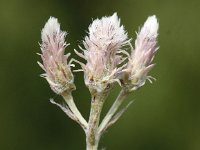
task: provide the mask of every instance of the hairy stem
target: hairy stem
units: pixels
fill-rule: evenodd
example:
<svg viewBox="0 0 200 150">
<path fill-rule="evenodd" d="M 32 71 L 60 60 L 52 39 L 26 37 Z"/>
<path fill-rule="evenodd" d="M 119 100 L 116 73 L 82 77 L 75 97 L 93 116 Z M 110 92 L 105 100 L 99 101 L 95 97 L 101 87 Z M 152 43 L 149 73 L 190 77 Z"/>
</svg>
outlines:
<svg viewBox="0 0 200 150">
<path fill-rule="evenodd" d="M 88 124 L 88 128 L 86 136 L 86 140 L 87 150 L 97 150 L 100 138 L 101 137 L 97 136 L 98 128 L 100 117 L 100 116 L 104 102 L 107 96 L 107 94 L 103 93 L 100 94 L 98 93 L 94 95 L 92 95 L 91 107 L 89 120 Z"/>
<path fill-rule="evenodd" d="M 84 130 L 86 133 L 87 127 L 88 129 L 88 124 L 87 122 L 83 117 L 79 111 L 75 104 L 71 93 L 70 92 L 66 92 L 62 94 L 62 95 L 65 100 L 65 101 L 73 114 L 74 114 L 78 121 L 78 122 Z"/>
</svg>

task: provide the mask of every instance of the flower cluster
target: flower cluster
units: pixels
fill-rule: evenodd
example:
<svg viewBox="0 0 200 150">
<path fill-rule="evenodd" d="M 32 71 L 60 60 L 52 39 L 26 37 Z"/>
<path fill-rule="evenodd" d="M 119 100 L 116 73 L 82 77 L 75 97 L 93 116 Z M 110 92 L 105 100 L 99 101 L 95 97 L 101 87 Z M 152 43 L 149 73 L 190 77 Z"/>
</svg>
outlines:
<svg viewBox="0 0 200 150">
<path fill-rule="evenodd" d="M 128 61 L 126 65 L 120 66 L 120 64 L 127 58 L 120 54 L 126 54 L 128 53 L 122 47 L 127 44 L 131 45 L 123 26 L 120 26 L 120 21 L 115 12 L 112 16 L 94 20 L 92 24 L 89 26 L 89 30 L 88 34 L 83 42 L 85 49 L 82 49 L 84 54 L 75 51 L 80 57 L 84 58 L 88 62 L 85 64 L 81 63 L 83 70 L 85 74 L 85 82 L 89 89 L 101 92 L 112 85 L 116 81 L 130 90 L 134 90 L 141 86 L 145 84 L 146 79 L 150 80 L 150 76 L 146 76 L 155 64 L 151 64 L 151 63 L 158 48 L 156 47 L 157 43 L 158 29 L 158 23 L 156 17 L 154 16 L 149 17 L 142 28 L 137 35 L 137 38 L 135 42 L 135 49 L 130 46 L 132 50 L 130 56 L 128 55 Z"/>
<path fill-rule="evenodd" d="M 42 40 L 41 47 L 42 54 L 40 54 L 42 59 L 43 64 L 42 64 L 38 62 L 40 66 L 45 72 L 45 74 L 42 74 L 42 77 L 46 78 L 46 79 L 50 85 L 51 89 L 57 94 L 61 94 L 66 91 L 70 91 L 74 89 L 75 88 L 74 83 L 74 78 L 70 68 L 70 66 L 67 62 L 67 60 L 70 54 L 64 55 L 64 51 L 67 46 L 65 42 L 65 40 L 66 32 L 61 31 L 60 29 L 60 25 L 57 20 L 56 18 L 51 17 L 45 25 L 43 29 L 42 28 L 41 36 Z"/>
<path fill-rule="evenodd" d="M 151 81 L 152 77 L 148 76 L 149 71 L 153 68 L 154 64 L 152 62 L 156 52 L 158 50 L 157 43 L 158 31 L 159 25 L 156 16 L 149 16 L 141 29 L 137 34 L 134 49 L 131 43 L 131 41 L 128 36 L 116 13 L 111 16 L 103 17 L 100 19 L 95 19 L 89 27 L 88 35 L 84 38 L 83 43 L 84 48 L 79 46 L 82 52 L 75 51 L 76 54 L 85 60 L 85 64 L 72 58 L 69 62 L 67 61 L 70 54 L 71 53 L 65 54 L 65 48 L 70 44 L 66 44 L 65 40 L 66 32 L 60 31 L 60 25 L 56 18 L 50 17 L 42 30 L 41 34 L 42 42 L 40 46 L 42 53 L 40 55 L 42 59 L 42 63 L 38 62 L 39 66 L 46 72 L 42 75 L 48 82 L 52 90 L 64 98 L 64 103 L 58 103 L 51 99 L 51 102 L 61 108 L 68 116 L 79 124 L 83 129 L 85 131 L 86 137 L 87 150 L 97 150 L 99 141 L 103 133 L 119 119 L 129 106 L 131 102 L 121 110 L 119 110 L 124 100 L 130 92 L 136 90 L 145 84 L 146 80 Z M 73 61 L 79 63 L 83 69 L 73 71 L 83 71 L 84 75 L 85 85 L 89 88 L 92 100 L 91 101 L 90 115 L 88 121 L 86 121 L 75 105 L 72 94 L 72 90 L 75 90 L 74 79 L 71 68 Z M 102 121 L 100 119 L 102 108 L 111 88 L 114 86 L 114 83 L 119 83 L 121 90 L 119 94 Z M 131 50 L 130 53 L 126 50 Z"/>
<path fill-rule="evenodd" d="M 112 16 L 94 20 L 89 27 L 89 31 L 83 42 L 84 49 L 80 47 L 83 52 L 83 54 L 75 50 L 76 54 L 85 59 L 87 64 L 82 63 L 78 61 L 81 65 L 85 75 L 85 84 L 89 87 L 90 91 L 100 93 L 112 87 L 113 83 L 117 82 L 130 90 L 134 90 L 143 85 L 148 78 L 151 82 L 148 72 L 153 68 L 154 64 L 151 64 L 157 49 L 157 43 L 158 29 L 159 25 L 155 16 L 150 16 L 144 24 L 140 31 L 137 33 L 137 37 L 135 41 L 135 46 L 134 50 L 131 46 L 131 56 L 123 49 L 123 46 L 128 44 L 131 45 L 126 32 L 123 25 L 120 25 L 120 20 L 115 12 Z M 67 46 L 65 40 L 66 32 L 60 31 L 60 25 L 55 18 L 51 17 L 46 24 L 42 31 L 42 42 L 41 47 L 43 64 L 39 64 L 45 72 L 42 76 L 46 78 L 50 85 L 53 91 L 59 94 L 63 93 L 65 91 L 74 89 L 74 78 L 70 68 L 70 64 L 67 64 L 69 53 L 65 56 L 64 51 Z M 121 64 L 128 58 L 128 62 L 122 66 Z M 122 54 L 128 54 L 127 58 Z"/>
</svg>

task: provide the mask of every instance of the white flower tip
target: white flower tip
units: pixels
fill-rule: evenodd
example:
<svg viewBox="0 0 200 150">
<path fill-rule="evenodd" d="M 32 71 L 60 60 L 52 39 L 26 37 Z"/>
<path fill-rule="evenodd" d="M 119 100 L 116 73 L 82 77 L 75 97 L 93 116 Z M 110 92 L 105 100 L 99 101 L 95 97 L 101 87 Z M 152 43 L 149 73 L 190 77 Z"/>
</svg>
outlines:
<svg viewBox="0 0 200 150">
<path fill-rule="evenodd" d="M 114 12 L 112 16 L 110 16 L 110 21 L 114 23 L 115 24 L 120 26 L 120 19 L 117 14 L 117 12 L 115 12 L 115 14 Z M 122 26 L 123 28 L 123 25 Z"/>
<path fill-rule="evenodd" d="M 144 25 L 141 30 L 141 33 L 144 33 L 149 35 L 150 36 L 154 36 L 152 37 L 157 36 L 158 33 L 156 32 L 158 32 L 159 24 L 155 15 L 151 16 L 149 16 L 144 24 Z"/>
<path fill-rule="evenodd" d="M 92 45 L 96 45 L 98 47 L 102 49 L 106 49 L 106 47 L 111 47 L 109 48 L 115 49 L 121 47 L 123 43 L 127 40 L 127 34 L 124 29 L 123 25 L 120 25 L 120 20 L 116 13 L 115 13 L 111 16 L 105 16 L 99 19 L 96 19 L 90 24 L 89 29 L 88 36 L 85 37 L 85 41 L 89 47 L 92 47 Z M 110 45 L 111 44 L 113 45 Z"/>
<path fill-rule="evenodd" d="M 45 41 L 49 40 L 47 39 L 47 35 L 50 37 L 54 35 L 56 33 L 60 33 L 60 24 L 58 22 L 57 18 L 53 17 L 50 17 L 48 21 L 46 23 L 43 29 L 42 30 L 41 35 L 42 41 Z"/>
<path fill-rule="evenodd" d="M 112 16 L 117 16 L 117 12 L 114 12 Z"/>
<path fill-rule="evenodd" d="M 155 15 L 148 17 L 148 18 L 146 22 L 149 26 L 155 30 L 158 30 L 159 26 L 159 24 L 157 20 L 157 17 Z"/>
<path fill-rule="evenodd" d="M 114 20 L 118 20 L 118 17 L 117 12 L 114 12 L 112 16 L 111 16 Z"/>
</svg>

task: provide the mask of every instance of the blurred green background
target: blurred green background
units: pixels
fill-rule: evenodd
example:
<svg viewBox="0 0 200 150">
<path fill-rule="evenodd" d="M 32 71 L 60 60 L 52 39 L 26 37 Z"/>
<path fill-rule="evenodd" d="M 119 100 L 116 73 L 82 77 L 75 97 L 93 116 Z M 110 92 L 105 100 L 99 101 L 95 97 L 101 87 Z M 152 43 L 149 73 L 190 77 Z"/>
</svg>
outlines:
<svg viewBox="0 0 200 150">
<path fill-rule="evenodd" d="M 45 80 L 39 77 L 42 72 L 36 62 L 41 58 L 35 54 L 41 51 L 37 42 L 40 42 L 40 32 L 48 18 L 51 16 L 57 17 L 60 21 L 62 30 L 68 31 L 67 41 L 72 44 L 66 49 L 71 52 L 73 57 L 77 58 L 74 54 L 73 49 L 78 47 L 86 34 L 86 31 L 93 18 L 109 15 L 117 12 L 130 37 L 135 38 L 135 32 L 144 22 L 149 15 L 156 14 L 160 22 L 159 39 L 160 49 L 155 59 L 156 66 L 150 74 L 158 79 L 152 84 L 148 83 L 142 88 L 134 94 L 128 97 L 127 101 L 135 99 L 134 103 L 123 116 L 103 137 L 100 144 L 100 149 L 105 147 L 110 150 L 200 150 L 200 37 L 200 0 L 70 0 L 0 0 L 0 150 L 85 150 L 85 137 L 83 132 L 79 126 L 68 118 L 61 110 L 49 102 L 49 98 L 60 99 L 60 97 L 53 93 Z M 90 99 L 88 90 L 84 85 L 82 73 L 76 73 L 75 77 L 77 89 L 74 93 L 75 100 L 80 110 L 87 119 L 89 112 Z M 105 113 L 117 93 L 117 89 L 112 94 L 105 106 L 103 114 Z"/>
</svg>

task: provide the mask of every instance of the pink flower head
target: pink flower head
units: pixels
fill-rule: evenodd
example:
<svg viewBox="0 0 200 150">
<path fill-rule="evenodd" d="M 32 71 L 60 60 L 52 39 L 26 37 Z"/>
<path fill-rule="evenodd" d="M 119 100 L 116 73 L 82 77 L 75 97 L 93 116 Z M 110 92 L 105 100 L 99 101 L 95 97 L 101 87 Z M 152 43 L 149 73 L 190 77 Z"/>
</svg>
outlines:
<svg viewBox="0 0 200 150">
<path fill-rule="evenodd" d="M 67 60 L 70 54 L 64 55 L 64 51 L 67 46 L 65 42 L 65 37 L 67 33 L 60 30 L 60 25 L 55 17 L 50 17 L 49 19 L 42 30 L 41 35 L 42 42 L 41 47 L 42 54 L 41 55 L 42 60 L 42 64 L 38 62 L 40 66 L 45 72 L 45 74 L 42 74 L 42 77 L 46 78 L 46 79 L 50 85 L 51 89 L 57 94 L 61 94 L 66 91 L 71 90 L 75 88 L 74 83 L 74 78 L 72 73 L 71 72 L 70 65 L 67 64 Z"/>
<path fill-rule="evenodd" d="M 128 85 L 131 86 L 132 90 L 134 90 L 141 86 L 145 84 L 146 79 L 150 79 L 149 75 L 148 77 L 148 72 L 153 68 L 154 64 L 152 64 L 153 59 L 155 54 L 158 49 L 157 44 L 157 40 L 159 24 L 158 23 L 155 15 L 148 17 L 142 28 L 137 35 L 137 39 L 135 41 L 135 50 L 133 50 L 129 59 L 128 65 L 127 66 L 126 73 L 128 73 L 128 78 L 126 82 L 128 82 Z"/>
<path fill-rule="evenodd" d="M 83 70 L 85 74 L 85 82 L 88 87 L 93 90 L 100 92 L 104 90 L 109 87 L 110 87 L 111 83 L 112 83 L 117 80 L 115 76 L 119 69 L 118 66 L 123 61 L 122 56 L 118 53 L 120 53 L 120 48 L 127 43 L 127 34 L 124 29 L 124 26 L 120 25 L 120 20 L 117 15 L 115 12 L 112 16 L 107 17 L 103 17 L 100 19 L 95 19 L 89 27 L 88 37 L 87 35 L 83 43 L 85 48 L 84 53 L 84 55 L 81 54 L 76 51 L 75 51 L 78 55 L 82 57 L 87 61 L 85 65 L 83 63 L 82 66 Z"/>
</svg>

